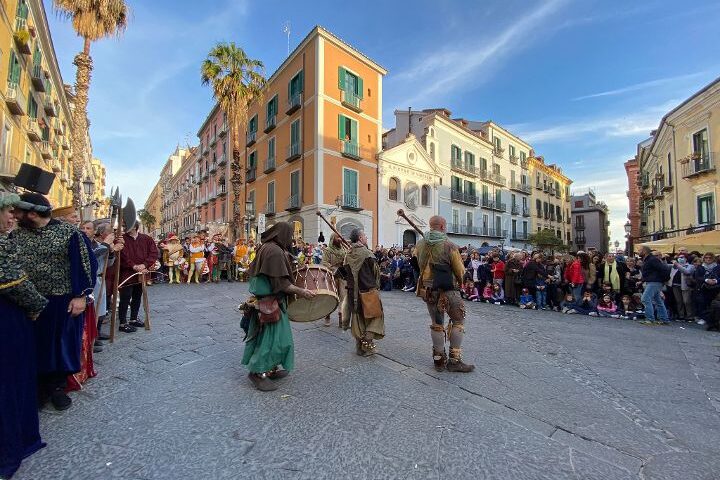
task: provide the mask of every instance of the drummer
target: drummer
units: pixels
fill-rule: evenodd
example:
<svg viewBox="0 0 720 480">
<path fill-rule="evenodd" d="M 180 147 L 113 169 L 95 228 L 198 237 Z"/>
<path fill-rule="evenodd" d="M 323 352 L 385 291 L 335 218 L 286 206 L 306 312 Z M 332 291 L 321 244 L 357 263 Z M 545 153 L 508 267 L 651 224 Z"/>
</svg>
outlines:
<svg viewBox="0 0 720 480">
<path fill-rule="evenodd" d="M 279 222 L 262 234 L 261 240 L 262 244 L 257 251 L 255 259 L 249 266 L 249 292 L 260 300 L 274 297 L 277 301 L 279 319 L 272 323 L 261 323 L 257 310 L 251 316 L 242 363 L 248 367 L 249 373 L 248 377 L 256 388 L 261 391 L 277 390 L 276 380 L 286 377 L 294 366 L 294 347 L 292 333 L 287 313 L 287 295 L 295 295 L 310 300 L 316 295 L 312 291 L 295 286 L 292 282 L 292 257 L 289 252 L 292 242 L 293 226 L 286 222 Z"/>
</svg>

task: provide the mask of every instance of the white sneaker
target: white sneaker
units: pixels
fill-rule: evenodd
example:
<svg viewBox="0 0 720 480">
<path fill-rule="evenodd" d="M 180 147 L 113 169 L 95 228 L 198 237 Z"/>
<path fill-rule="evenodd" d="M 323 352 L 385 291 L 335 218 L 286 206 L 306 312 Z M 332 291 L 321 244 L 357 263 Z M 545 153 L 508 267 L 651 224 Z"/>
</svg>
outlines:
<svg viewBox="0 0 720 480">
<path fill-rule="evenodd" d="M 700 325 L 705 325 L 706 323 L 706 321 L 700 318 L 699 317 L 696 321 L 697 324 Z"/>
</svg>

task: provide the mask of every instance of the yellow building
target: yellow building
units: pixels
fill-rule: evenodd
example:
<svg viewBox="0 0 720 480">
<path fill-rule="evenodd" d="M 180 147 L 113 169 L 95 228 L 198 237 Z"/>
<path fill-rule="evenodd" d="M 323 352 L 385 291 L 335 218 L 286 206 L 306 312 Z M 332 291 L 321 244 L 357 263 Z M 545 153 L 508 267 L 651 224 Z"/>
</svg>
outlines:
<svg viewBox="0 0 720 480">
<path fill-rule="evenodd" d="M 641 216 L 640 235 L 651 237 L 645 240 L 667 236 L 670 231 L 682 229 L 681 234 L 690 227 L 715 224 L 717 220 L 717 201 L 720 177 L 715 164 L 720 151 L 720 77 L 664 115 L 657 130 L 653 131 L 650 138 L 639 144 L 636 157 L 640 170 L 638 181 L 641 191 L 640 208 Z"/>
<path fill-rule="evenodd" d="M 558 238 L 562 239 L 568 246 L 572 245 L 571 231 L 570 188 L 572 181 L 564 175 L 560 167 L 554 164 L 546 164 L 542 156 L 535 156 L 532 151 L 528 160 L 528 164 L 531 182 L 534 186 L 531 195 L 531 209 L 533 209 L 533 226 L 537 232 L 546 229 L 554 231 Z"/>
<path fill-rule="evenodd" d="M 105 218 L 109 216 L 109 206 L 106 200 L 106 168 L 100 159 L 96 158 L 92 158 L 91 165 L 91 179 L 94 185 L 91 197 L 91 201 L 93 204 L 93 210 L 94 218 Z"/>
<path fill-rule="evenodd" d="M 143 208 L 155 218 L 155 224 L 151 226 L 143 225 L 143 231 L 154 238 L 157 238 L 160 234 L 163 205 L 163 189 L 161 183 L 156 183 L 149 195 Z"/>
<path fill-rule="evenodd" d="M 66 206 L 72 203 L 72 175 L 70 141 L 70 108 L 52 43 L 44 6 L 42 0 L 6 0 L 0 10 L 0 49 L 2 53 L 0 64 L 0 88 L 3 98 L 0 114 L 0 189 L 13 189 L 12 181 L 22 163 L 29 163 L 56 174 L 56 179 L 48 196 L 54 206 Z"/>
</svg>

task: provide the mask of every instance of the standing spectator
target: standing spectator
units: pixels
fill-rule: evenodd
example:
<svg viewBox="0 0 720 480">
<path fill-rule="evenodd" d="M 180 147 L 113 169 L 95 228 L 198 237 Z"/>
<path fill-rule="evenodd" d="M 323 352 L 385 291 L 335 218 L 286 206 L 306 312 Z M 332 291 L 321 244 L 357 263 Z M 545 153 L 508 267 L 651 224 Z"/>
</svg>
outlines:
<svg viewBox="0 0 720 480">
<path fill-rule="evenodd" d="M 597 283 L 601 285 L 607 283 L 611 284 L 614 295 L 613 301 L 617 303 L 620 294 L 625 291 L 625 286 L 626 274 L 628 271 L 627 267 L 623 264 L 617 261 L 614 253 L 607 253 L 605 257 L 605 261 L 601 264 L 597 272 Z"/>
<path fill-rule="evenodd" d="M 467 267 L 467 271 L 470 276 L 475 288 L 480 292 L 484 286 L 482 282 L 482 263 L 480 257 L 479 252 L 473 251 L 470 257 Z"/>
<path fill-rule="evenodd" d="M 505 268 L 505 288 L 506 300 L 508 304 L 517 305 L 519 298 L 519 293 L 518 289 L 522 284 L 522 272 L 523 266 L 520 260 L 520 254 L 510 253 Z"/>
<path fill-rule="evenodd" d="M 625 293 L 631 296 L 636 293 L 640 292 L 642 288 L 642 276 L 639 263 L 635 258 L 627 258 L 626 263 L 627 271 L 625 275 Z"/>
<path fill-rule="evenodd" d="M 678 299 L 676 290 L 674 286 L 675 284 L 673 279 L 673 292 L 676 296 L 676 300 L 678 307 L 679 317 L 688 321 L 694 321 L 694 307 L 692 299 L 693 287 L 694 287 L 693 274 L 696 267 L 688 261 L 688 257 L 684 254 L 680 254 L 673 264 L 674 268 L 680 273 L 680 285 L 679 292 L 680 296 Z"/>
<path fill-rule="evenodd" d="M 584 280 L 585 290 L 589 290 L 595 293 L 595 285 L 597 278 L 597 270 L 595 265 L 590 259 L 589 255 L 583 251 L 579 251 L 577 256 L 578 256 L 580 263 Z"/>
<path fill-rule="evenodd" d="M 493 282 L 503 286 L 505 275 L 505 264 L 496 252 L 492 257 L 491 271 L 493 275 Z"/>
<path fill-rule="evenodd" d="M 531 261 L 527 263 L 522 273 L 523 288 L 528 290 L 529 293 L 534 299 L 537 288 L 537 282 L 539 277 L 546 278 L 546 272 L 543 263 L 542 255 L 536 252 Z"/>
<path fill-rule="evenodd" d="M 233 250 L 229 242 L 226 238 L 221 238 L 217 245 L 218 249 L 218 259 L 219 277 L 220 279 L 224 271 L 228 283 L 233 282 L 233 268 L 232 264 L 233 256 Z"/>
<path fill-rule="evenodd" d="M 560 286 L 562 279 L 562 271 L 559 258 L 549 258 L 546 264 L 547 279 L 546 286 L 547 293 L 546 294 L 548 306 L 552 309 L 559 311 L 560 309 L 560 303 L 562 300 L 562 293 Z"/>
<path fill-rule="evenodd" d="M 669 323 L 668 313 L 661 295 L 663 284 L 669 280 L 670 271 L 670 267 L 662 262 L 657 256 L 653 255 L 651 249 L 647 246 L 643 246 L 639 252 L 643 260 L 642 271 L 642 277 L 645 284 L 644 290 L 642 296 L 642 302 L 645 307 L 645 316 L 648 321 L 654 321 L 656 312 L 659 321 L 663 323 Z"/>
<path fill-rule="evenodd" d="M 697 308 L 695 314 L 702 320 L 701 324 L 708 320 L 708 310 L 711 302 L 715 297 L 720 286 L 718 286 L 718 272 L 715 256 L 710 252 L 706 252 L 702 258 L 702 262 L 695 270 L 693 277 L 696 287 L 696 302 Z"/>
<path fill-rule="evenodd" d="M 585 282 L 585 275 L 584 277 L 580 257 L 582 253 L 583 256 L 585 252 L 579 251 L 577 255 L 565 269 L 564 277 L 569 286 L 574 299 L 578 302 L 582 295 L 583 286 Z"/>
</svg>

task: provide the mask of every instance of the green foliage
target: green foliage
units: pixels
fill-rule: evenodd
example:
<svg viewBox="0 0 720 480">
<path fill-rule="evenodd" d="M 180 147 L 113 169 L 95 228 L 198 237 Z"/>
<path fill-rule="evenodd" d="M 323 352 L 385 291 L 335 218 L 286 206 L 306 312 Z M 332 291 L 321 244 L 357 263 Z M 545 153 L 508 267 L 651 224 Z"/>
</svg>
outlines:
<svg viewBox="0 0 720 480">
<path fill-rule="evenodd" d="M 567 251 L 567 244 L 562 239 L 557 237 L 556 233 L 553 230 L 545 229 L 538 232 L 528 235 L 528 243 L 540 250 Z"/>
<path fill-rule="evenodd" d="M 29 31 L 25 29 L 21 29 L 21 30 L 16 31 L 13 35 L 16 41 L 23 44 L 27 44 L 30 40 L 31 35 L 30 35 Z"/>
<path fill-rule="evenodd" d="M 138 216 L 142 224 L 146 226 L 150 230 L 152 230 L 157 221 L 154 215 L 153 215 L 148 211 L 144 209 L 138 210 Z"/>
</svg>

